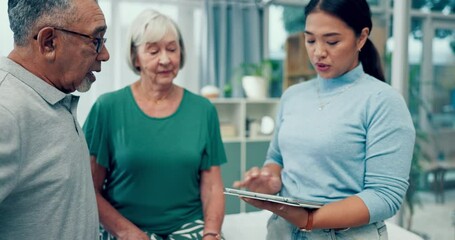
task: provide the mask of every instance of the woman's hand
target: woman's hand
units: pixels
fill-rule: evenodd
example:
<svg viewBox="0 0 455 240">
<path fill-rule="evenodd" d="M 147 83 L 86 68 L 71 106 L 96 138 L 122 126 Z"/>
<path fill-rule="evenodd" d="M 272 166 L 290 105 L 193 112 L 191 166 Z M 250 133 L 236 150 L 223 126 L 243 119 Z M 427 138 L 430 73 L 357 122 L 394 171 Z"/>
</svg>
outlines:
<svg viewBox="0 0 455 240">
<path fill-rule="evenodd" d="M 274 194 L 278 193 L 281 189 L 281 166 L 274 164 L 268 164 L 261 169 L 254 167 L 245 173 L 243 181 L 238 181 L 234 182 L 233 186 L 237 188 L 246 188 L 251 191 L 262 193 L 270 194 Z"/>
<path fill-rule="evenodd" d="M 306 221 L 308 218 L 308 212 L 305 208 L 299 207 L 290 206 L 288 205 L 271 202 L 253 199 L 251 198 L 242 198 L 242 200 L 255 207 L 260 209 L 264 209 L 272 212 L 282 217 L 292 224 L 299 228 L 303 228 L 307 224 Z"/>
<path fill-rule="evenodd" d="M 137 228 L 131 228 L 127 230 L 129 231 L 124 232 L 117 237 L 118 240 L 150 240 L 150 237 L 145 233 L 141 230 Z"/>
</svg>

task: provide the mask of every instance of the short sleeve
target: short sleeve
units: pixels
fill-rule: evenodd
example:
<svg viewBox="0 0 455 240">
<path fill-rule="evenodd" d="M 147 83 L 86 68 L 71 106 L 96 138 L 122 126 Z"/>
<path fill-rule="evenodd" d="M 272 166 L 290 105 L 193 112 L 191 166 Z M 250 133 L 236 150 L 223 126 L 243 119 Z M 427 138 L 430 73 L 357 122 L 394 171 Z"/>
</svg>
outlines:
<svg viewBox="0 0 455 240">
<path fill-rule="evenodd" d="M 108 125 L 106 113 L 107 111 L 103 105 L 99 98 L 92 107 L 85 122 L 83 126 L 83 130 L 85 135 L 89 150 L 91 156 L 95 156 L 97 163 L 108 169 L 110 156 Z"/>
<path fill-rule="evenodd" d="M 218 166 L 226 162 L 227 162 L 225 151 L 220 132 L 219 121 L 216 109 L 211 103 L 207 114 L 208 132 L 207 137 L 208 137 L 207 141 L 207 146 L 203 155 L 201 169 L 208 169 L 212 166 Z"/>
<path fill-rule="evenodd" d="M 18 182 L 20 165 L 21 164 L 20 151 L 20 130 L 16 120 L 10 112 L 6 109 L 0 106 L 0 187 L 0 203 L 11 193 L 16 186 Z"/>
</svg>

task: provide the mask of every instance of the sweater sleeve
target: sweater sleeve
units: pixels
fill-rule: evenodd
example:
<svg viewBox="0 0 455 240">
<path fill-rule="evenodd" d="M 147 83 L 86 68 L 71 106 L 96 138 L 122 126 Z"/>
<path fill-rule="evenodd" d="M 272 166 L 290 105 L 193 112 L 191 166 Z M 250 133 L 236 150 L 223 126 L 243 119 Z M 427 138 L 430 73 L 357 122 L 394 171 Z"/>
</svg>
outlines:
<svg viewBox="0 0 455 240">
<path fill-rule="evenodd" d="M 265 165 L 266 165 L 270 163 L 278 164 L 279 166 L 283 167 L 283 161 L 279 145 L 278 137 L 279 135 L 282 118 L 283 102 L 285 98 L 284 95 L 282 99 L 281 99 L 277 114 L 275 119 L 276 125 L 273 135 L 272 139 L 269 146 L 264 164 Z"/>
<path fill-rule="evenodd" d="M 366 150 L 365 161 L 366 161 L 363 191 L 357 194 L 364 202 L 368 208 L 370 213 L 370 223 L 389 218 L 393 216 L 400 208 L 409 185 L 408 181 L 410 170 L 415 138 L 415 130 L 407 107 L 402 97 L 394 89 L 388 89 L 371 96 L 368 101 L 365 113 L 365 126 L 367 130 L 365 152 Z"/>
</svg>

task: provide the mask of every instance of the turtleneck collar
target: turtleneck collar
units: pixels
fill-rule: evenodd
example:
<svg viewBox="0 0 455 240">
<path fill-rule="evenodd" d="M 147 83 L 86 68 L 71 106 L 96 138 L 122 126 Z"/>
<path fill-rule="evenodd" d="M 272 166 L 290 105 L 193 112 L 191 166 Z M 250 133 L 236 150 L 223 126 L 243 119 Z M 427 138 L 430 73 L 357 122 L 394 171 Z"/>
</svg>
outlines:
<svg viewBox="0 0 455 240">
<path fill-rule="evenodd" d="M 359 63 L 359 65 L 350 71 L 338 77 L 334 78 L 327 79 L 323 78 L 318 75 L 317 80 L 317 85 L 318 83 L 321 91 L 322 92 L 329 92 L 352 83 L 361 78 L 362 75 L 365 74 L 361 63 Z"/>
</svg>

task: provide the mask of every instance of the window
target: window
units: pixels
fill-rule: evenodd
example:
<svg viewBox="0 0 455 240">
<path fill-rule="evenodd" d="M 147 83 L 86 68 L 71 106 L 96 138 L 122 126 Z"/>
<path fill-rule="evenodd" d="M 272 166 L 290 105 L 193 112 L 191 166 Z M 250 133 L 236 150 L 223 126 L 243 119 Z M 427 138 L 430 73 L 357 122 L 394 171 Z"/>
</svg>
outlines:
<svg viewBox="0 0 455 240">
<path fill-rule="evenodd" d="M 13 48 L 13 33 L 10 29 L 9 27 L 9 23 L 8 14 L 0 14 L 0 31 L 2 34 L 2 42 L 0 45 L 0 55 L 3 56 L 7 56 L 9 53 Z M 0 12 L 3 13 L 7 13 L 7 6 L 6 2 L 2 2 L 0 6 Z"/>
</svg>

